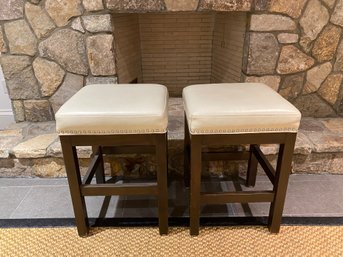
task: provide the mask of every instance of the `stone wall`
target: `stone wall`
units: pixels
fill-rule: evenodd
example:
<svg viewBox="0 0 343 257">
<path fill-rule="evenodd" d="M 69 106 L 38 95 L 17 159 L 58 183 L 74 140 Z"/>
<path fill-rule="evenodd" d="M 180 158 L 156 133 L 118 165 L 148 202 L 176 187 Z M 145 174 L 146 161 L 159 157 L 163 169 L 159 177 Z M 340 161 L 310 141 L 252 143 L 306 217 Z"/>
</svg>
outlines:
<svg viewBox="0 0 343 257">
<path fill-rule="evenodd" d="M 65 101 L 86 84 L 93 83 L 116 83 L 116 72 L 113 43 L 113 32 L 110 11 L 105 9 L 102 0 L 50 0 L 41 1 L 37 0 L 0 0 L 0 39 L 1 61 L 10 96 L 12 100 L 16 121 L 46 121 L 54 119 L 54 114 Z"/>
<path fill-rule="evenodd" d="M 1 62 L 17 121 L 46 121 L 54 119 L 54 114 L 62 104 L 83 86 L 90 83 L 116 83 L 116 73 L 114 41 L 111 13 L 187 11 L 245 11 L 249 13 L 249 25 L 247 30 L 243 71 L 246 76 L 245 81 L 262 81 L 279 91 L 283 96 L 291 101 L 302 111 L 303 115 L 318 117 L 337 116 L 343 114 L 343 92 L 342 88 L 343 72 L 343 42 L 342 38 L 343 20 L 343 0 L 192 0 L 182 1 L 166 0 L 132 1 L 114 0 L 0 0 L 0 42 Z"/>
<path fill-rule="evenodd" d="M 255 11 L 251 16 L 249 31 L 247 37 L 247 46 L 244 70 L 247 76 L 245 81 L 260 81 L 268 84 L 297 106 L 304 116 L 321 117 L 339 116 L 343 114 L 343 89 L 342 85 L 343 75 L 343 42 L 342 38 L 343 20 L 343 0 L 272 0 L 268 1 L 256 1 Z"/>
</svg>

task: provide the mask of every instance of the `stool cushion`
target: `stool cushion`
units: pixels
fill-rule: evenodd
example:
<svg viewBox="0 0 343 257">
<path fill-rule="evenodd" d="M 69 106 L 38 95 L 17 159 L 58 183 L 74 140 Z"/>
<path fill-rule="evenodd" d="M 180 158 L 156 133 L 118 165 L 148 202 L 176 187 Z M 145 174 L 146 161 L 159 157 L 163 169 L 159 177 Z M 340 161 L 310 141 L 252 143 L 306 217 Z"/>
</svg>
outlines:
<svg viewBox="0 0 343 257">
<path fill-rule="evenodd" d="M 258 83 L 224 83 L 220 84 L 210 84 L 194 85 L 184 88 L 183 93 L 183 98 L 185 110 L 189 128 L 191 134 L 223 134 L 246 133 L 297 132 L 301 118 L 301 114 L 295 107 L 276 92 L 264 84 Z"/>
<path fill-rule="evenodd" d="M 85 134 L 89 135 L 98 134 L 138 134 L 165 133 L 167 129 L 168 118 L 167 114 L 168 96 L 168 92 L 165 86 L 154 84 L 122 84 L 118 85 L 110 84 L 97 84 L 95 85 L 89 85 L 81 89 L 74 95 L 60 108 L 56 114 L 56 129 L 59 134 Z"/>
</svg>

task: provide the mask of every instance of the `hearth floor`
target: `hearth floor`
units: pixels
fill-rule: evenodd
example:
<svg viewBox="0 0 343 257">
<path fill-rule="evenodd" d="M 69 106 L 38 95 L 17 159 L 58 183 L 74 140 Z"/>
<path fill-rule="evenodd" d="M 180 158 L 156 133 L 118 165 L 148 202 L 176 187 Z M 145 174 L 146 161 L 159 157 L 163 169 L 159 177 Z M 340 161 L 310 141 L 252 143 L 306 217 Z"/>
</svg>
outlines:
<svg viewBox="0 0 343 257">
<path fill-rule="evenodd" d="M 6 225 L 6 220 L 25 219 L 58 219 L 73 218 L 73 213 L 67 180 L 63 178 L 0 178 L 0 218 L 2 226 Z M 291 174 L 284 211 L 284 217 L 343 217 L 343 175 L 325 175 Z M 109 201 L 103 197 L 86 197 L 86 201 L 89 217 L 96 218 L 100 217 L 115 218 L 134 218 L 157 217 L 157 204 L 154 197 L 144 196 L 139 197 L 133 196 L 113 196 Z M 269 203 L 255 203 L 253 204 L 231 204 L 204 206 L 201 215 L 205 217 L 233 217 L 268 216 Z M 169 181 L 169 214 L 172 218 L 188 216 L 188 190 L 183 187 L 182 181 L 178 180 Z M 230 181 L 221 181 L 217 179 L 207 179 L 202 185 L 204 190 L 234 191 L 238 189 L 245 190 L 253 190 L 244 187 L 243 180 L 234 182 Z M 272 188 L 267 176 L 259 175 L 255 189 L 265 189 Z"/>
</svg>

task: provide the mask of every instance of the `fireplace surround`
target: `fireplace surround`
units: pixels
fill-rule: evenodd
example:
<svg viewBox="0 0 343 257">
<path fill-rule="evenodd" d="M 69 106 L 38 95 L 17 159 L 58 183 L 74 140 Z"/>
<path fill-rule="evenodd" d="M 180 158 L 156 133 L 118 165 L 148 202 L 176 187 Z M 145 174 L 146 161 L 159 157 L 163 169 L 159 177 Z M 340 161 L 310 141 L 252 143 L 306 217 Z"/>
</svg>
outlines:
<svg viewBox="0 0 343 257">
<path fill-rule="evenodd" d="M 185 1 L 157 0 L 137 1 L 99 0 L 0 0 L 0 62 L 2 66 L 16 121 L 45 121 L 54 119 L 54 114 L 63 103 L 82 87 L 92 83 L 118 83 L 139 82 L 166 84 L 172 96 L 178 96 L 185 85 L 200 83 L 249 81 L 254 82 L 264 82 L 294 104 L 304 116 L 321 117 L 334 117 L 343 115 L 343 42 L 342 38 L 343 20 L 343 0 L 189 0 Z"/>
</svg>

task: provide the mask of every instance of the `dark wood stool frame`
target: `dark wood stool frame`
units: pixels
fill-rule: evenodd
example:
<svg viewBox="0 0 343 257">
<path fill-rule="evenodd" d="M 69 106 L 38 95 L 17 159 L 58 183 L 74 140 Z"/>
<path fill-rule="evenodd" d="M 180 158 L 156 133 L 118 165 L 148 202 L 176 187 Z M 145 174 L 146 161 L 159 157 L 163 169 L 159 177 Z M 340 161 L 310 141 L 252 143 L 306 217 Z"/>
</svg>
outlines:
<svg viewBox="0 0 343 257">
<path fill-rule="evenodd" d="M 68 180 L 75 216 L 76 224 L 79 236 L 87 236 L 89 232 L 89 227 L 88 218 L 84 196 L 100 196 L 123 195 L 156 195 L 158 202 L 159 231 L 161 235 L 168 233 L 168 200 L 167 177 L 167 133 L 162 134 L 131 134 L 109 135 L 60 135 L 62 149 Z M 151 151 L 156 154 L 157 170 L 157 182 L 147 183 L 111 184 L 105 182 L 103 159 L 103 151 L 106 147 L 133 148 L 144 152 L 143 147 Z M 93 146 L 93 156 L 87 172 L 82 181 L 81 178 L 78 159 L 76 150 L 76 146 Z M 96 184 L 89 184 L 96 173 Z"/>
<path fill-rule="evenodd" d="M 207 204 L 242 203 L 255 202 L 271 202 L 268 221 L 268 227 L 271 233 L 279 233 L 286 193 L 295 143 L 297 133 L 257 133 L 235 134 L 214 134 L 210 135 L 204 134 L 190 134 L 187 122 L 185 118 L 185 139 L 184 143 L 185 155 L 185 182 L 186 186 L 190 186 L 190 235 L 199 235 L 200 215 L 200 204 Z M 202 160 L 215 160 L 213 159 L 240 160 L 248 160 L 248 169 L 246 183 L 247 186 L 254 186 L 256 181 L 257 167 L 258 163 L 260 164 L 273 185 L 273 190 L 257 191 L 252 191 L 208 193 L 200 191 Z M 248 152 L 229 153 L 202 153 L 202 147 L 206 146 L 231 145 L 240 145 L 242 144 L 249 144 L 250 148 Z M 276 170 L 272 166 L 261 151 L 259 145 L 262 144 L 280 144 Z"/>
</svg>

